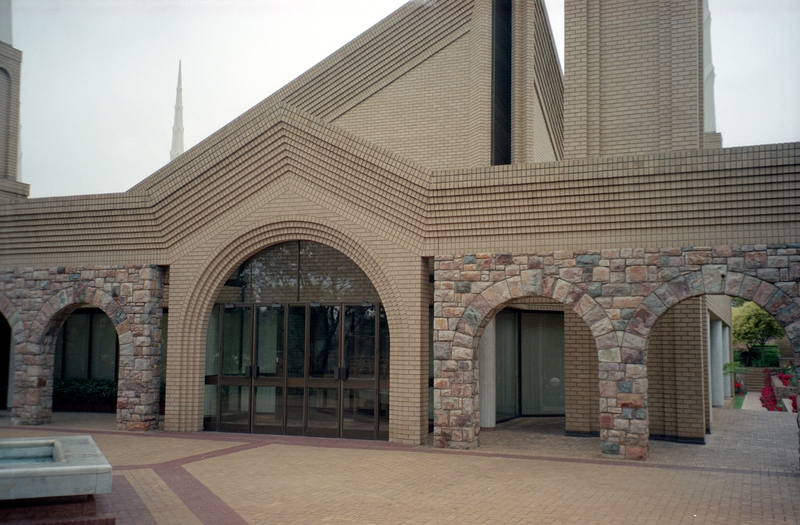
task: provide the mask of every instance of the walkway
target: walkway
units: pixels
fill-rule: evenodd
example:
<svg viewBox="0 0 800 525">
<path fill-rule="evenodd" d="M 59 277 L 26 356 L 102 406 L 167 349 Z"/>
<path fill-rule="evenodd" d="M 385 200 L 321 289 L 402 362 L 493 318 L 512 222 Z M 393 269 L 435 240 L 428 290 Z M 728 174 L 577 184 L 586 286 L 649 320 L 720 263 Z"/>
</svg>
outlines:
<svg viewBox="0 0 800 525">
<path fill-rule="evenodd" d="M 761 395 L 759 390 L 759 392 L 748 392 L 745 396 L 741 409 L 744 410 L 749 410 L 766 411 L 766 408 L 764 408 L 760 400 Z"/>
<path fill-rule="evenodd" d="M 501 426 L 500 430 L 483 433 L 478 451 L 462 452 L 420 447 L 411 448 L 376 442 L 211 433 L 179 434 L 160 432 L 138 434 L 113 431 L 113 415 L 57 413 L 53 424 L 40 427 L 11 427 L 7 413 L 0 412 L 0 438 L 90 433 L 114 467 L 114 493 L 97 496 L 100 509 L 117 516 L 119 524 L 378 523 L 385 524 L 571 523 L 624 524 L 661 523 L 759 523 L 800 523 L 800 472 L 798 468 L 798 430 L 794 414 L 726 409 L 714 409 L 714 431 L 705 446 L 652 442 L 650 461 L 641 464 L 600 459 L 598 438 L 564 438 L 562 419 L 520 419 Z"/>
</svg>

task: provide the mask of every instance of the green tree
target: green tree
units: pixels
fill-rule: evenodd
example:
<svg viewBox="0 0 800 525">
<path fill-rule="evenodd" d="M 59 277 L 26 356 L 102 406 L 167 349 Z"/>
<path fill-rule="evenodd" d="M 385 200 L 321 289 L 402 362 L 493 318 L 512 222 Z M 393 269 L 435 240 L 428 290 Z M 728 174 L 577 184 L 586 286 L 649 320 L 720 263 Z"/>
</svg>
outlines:
<svg viewBox="0 0 800 525">
<path fill-rule="evenodd" d="M 745 344 L 748 351 L 741 353 L 745 366 L 751 366 L 760 356 L 764 347 L 770 339 L 784 337 L 784 331 L 773 317 L 767 312 L 754 303 L 748 302 L 742 306 L 733 309 L 732 315 L 733 327 L 733 342 Z"/>
</svg>

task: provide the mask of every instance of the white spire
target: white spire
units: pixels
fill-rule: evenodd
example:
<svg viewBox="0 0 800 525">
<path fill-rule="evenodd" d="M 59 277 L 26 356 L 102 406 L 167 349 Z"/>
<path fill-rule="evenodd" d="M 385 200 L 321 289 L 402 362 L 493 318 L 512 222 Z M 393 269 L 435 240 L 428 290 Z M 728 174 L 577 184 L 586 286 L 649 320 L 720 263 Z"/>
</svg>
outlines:
<svg viewBox="0 0 800 525">
<path fill-rule="evenodd" d="M 175 110 L 173 129 L 172 146 L 170 154 L 170 160 L 173 160 L 184 152 L 184 137 L 183 116 L 182 93 L 182 86 L 181 63 L 179 60 L 179 69 Z"/>
<path fill-rule="evenodd" d="M 712 59 L 711 40 L 711 17 L 708 2 L 708 0 L 703 0 L 703 6 L 704 14 L 703 35 L 704 39 L 703 44 L 704 72 L 704 132 L 716 132 L 715 103 L 714 89 L 715 75 L 714 67 Z"/>
<path fill-rule="evenodd" d="M 9 46 L 13 46 L 12 35 L 12 4 L 11 0 L 0 0 L 0 41 L 9 45 Z"/>
</svg>

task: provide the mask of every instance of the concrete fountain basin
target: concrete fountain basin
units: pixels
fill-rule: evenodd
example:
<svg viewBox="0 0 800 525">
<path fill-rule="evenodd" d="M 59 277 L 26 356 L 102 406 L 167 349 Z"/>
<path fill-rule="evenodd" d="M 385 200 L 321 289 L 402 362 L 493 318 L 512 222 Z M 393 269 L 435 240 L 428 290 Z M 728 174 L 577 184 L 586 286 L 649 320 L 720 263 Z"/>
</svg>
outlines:
<svg viewBox="0 0 800 525">
<path fill-rule="evenodd" d="M 90 436 L 67 436 L 63 437 L 0 439 L 0 500 L 31 499 L 109 493 L 112 489 L 112 468 Z"/>
</svg>

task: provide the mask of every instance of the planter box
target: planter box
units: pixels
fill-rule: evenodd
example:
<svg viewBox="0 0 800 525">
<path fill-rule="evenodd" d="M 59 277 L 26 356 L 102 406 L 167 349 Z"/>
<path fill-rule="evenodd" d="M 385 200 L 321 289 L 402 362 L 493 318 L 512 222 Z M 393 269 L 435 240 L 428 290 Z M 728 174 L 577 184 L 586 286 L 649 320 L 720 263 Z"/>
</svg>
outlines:
<svg viewBox="0 0 800 525">
<path fill-rule="evenodd" d="M 781 380 L 776 376 L 771 376 L 773 390 L 775 394 L 776 399 L 787 399 L 791 396 L 797 394 L 797 390 L 796 387 L 790 385 L 788 386 L 784 386 Z"/>
</svg>

